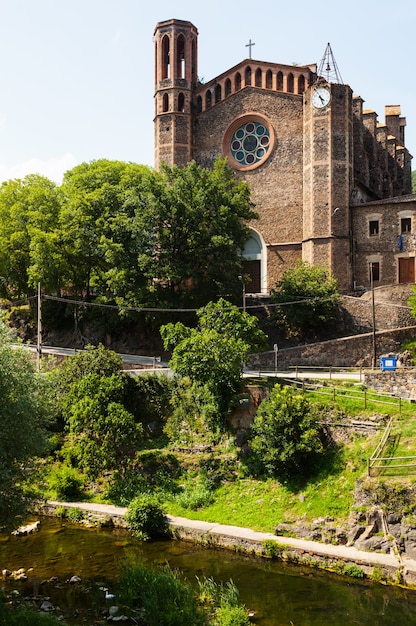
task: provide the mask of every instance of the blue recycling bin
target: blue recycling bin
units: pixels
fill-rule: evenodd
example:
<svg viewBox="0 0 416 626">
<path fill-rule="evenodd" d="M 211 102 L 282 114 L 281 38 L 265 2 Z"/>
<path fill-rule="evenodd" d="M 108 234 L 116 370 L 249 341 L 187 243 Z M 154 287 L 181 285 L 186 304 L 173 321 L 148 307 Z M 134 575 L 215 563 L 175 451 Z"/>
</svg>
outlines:
<svg viewBox="0 0 416 626">
<path fill-rule="evenodd" d="M 386 371 L 391 370 L 389 371 L 394 371 L 396 370 L 397 362 L 397 358 L 395 357 L 381 357 L 380 360 L 381 369 L 382 371 Z"/>
</svg>

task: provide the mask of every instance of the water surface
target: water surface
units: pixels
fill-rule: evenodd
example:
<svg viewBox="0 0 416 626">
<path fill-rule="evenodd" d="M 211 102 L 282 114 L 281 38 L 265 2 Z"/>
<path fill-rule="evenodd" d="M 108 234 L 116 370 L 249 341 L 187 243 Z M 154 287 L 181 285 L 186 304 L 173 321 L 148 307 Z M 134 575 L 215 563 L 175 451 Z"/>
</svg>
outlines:
<svg viewBox="0 0 416 626">
<path fill-rule="evenodd" d="M 416 624 L 416 592 L 369 582 L 358 581 L 316 570 L 255 557 L 241 556 L 229 551 L 208 549 L 183 541 L 140 542 L 122 530 L 88 529 L 54 518 L 41 518 L 40 531 L 26 537 L 0 536 L 0 569 L 33 568 L 26 583 L 12 583 L 13 587 L 25 594 L 37 593 L 50 596 L 61 608 L 66 616 L 76 608 L 80 610 L 80 616 L 67 619 L 70 624 L 94 624 L 93 616 L 106 605 L 100 586 L 106 586 L 112 591 L 116 589 L 119 563 L 126 559 L 132 559 L 151 565 L 169 563 L 173 569 L 179 569 L 188 580 L 196 586 L 196 577 L 211 576 L 218 582 L 232 579 L 239 589 L 242 602 L 256 613 L 255 623 L 259 626 L 404 626 Z M 71 585 L 67 582 L 73 574 L 82 578 L 82 585 Z M 60 582 L 51 584 L 41 583 L 55 575 Z M 90 618 L 83 611 L 91 605 Z"/>
</svg>

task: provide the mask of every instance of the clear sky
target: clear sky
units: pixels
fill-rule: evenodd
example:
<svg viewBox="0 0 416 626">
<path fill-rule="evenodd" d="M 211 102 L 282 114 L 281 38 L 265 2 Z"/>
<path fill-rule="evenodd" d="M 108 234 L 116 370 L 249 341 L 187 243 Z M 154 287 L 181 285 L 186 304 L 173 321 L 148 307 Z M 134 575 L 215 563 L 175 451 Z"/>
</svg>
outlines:
<svg viewBox="0 0 416 626">
<path fill-rule="evenodd" d="M 416 2 L 412 0 L 348 0 L 298 0 L 294 3 L 271 0 L 212 0 L 208 2 L 159 0 L 152 2 L 148 0 L 0 0 L 0 52 L 1 74 L 0 119 L 0 181 L 24 176 L 29 173 L 40 173 L 60 183 L 63 172 L 85 161 L 106 158 L 153 165 L 154 61 L 153 32 L 157 22 L 173 18 L 191 21 L 199 30 L 199 77 L 207 81 L 248 57 L 247 42 L 253 41 L 252 57 L 259 60 L 289 64 L 319 64 L 329 41 L 343 81 L 365 100 L 364 108 L 375 110 L 383 123 L 385 104 L 400 104 L 402 113 L 407 119 L 406 144 L 416 160 L 416 89 L 415 70 Z"/>
</svg>

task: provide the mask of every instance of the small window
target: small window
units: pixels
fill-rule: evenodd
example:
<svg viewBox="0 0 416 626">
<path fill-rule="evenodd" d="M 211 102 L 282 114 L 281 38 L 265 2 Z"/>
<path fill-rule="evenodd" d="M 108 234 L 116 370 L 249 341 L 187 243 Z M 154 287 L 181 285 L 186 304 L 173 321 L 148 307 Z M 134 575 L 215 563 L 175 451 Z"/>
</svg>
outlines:
<svg viewBox="0 0 416 626">
<path fill-rule="evenodd" d="M 410 233 L 411 231 L 411 219 L 410 217 L 408 218 L 401 218 L 401 233 Z"/>
<path fill-rule="evenodd" d="M 380 280 L 380 263 L 378 262 L 371 262 L 370 265 L 370 282 L 372 278 L 374 283 L 375 282 Z"/>
<path fill-rule="evenodd" d="M 379 234 L 379 221 L 377 220 L 370 220 L 369 223 L 369 235 L 371 236 L 375 236 Z"/>
</svg>

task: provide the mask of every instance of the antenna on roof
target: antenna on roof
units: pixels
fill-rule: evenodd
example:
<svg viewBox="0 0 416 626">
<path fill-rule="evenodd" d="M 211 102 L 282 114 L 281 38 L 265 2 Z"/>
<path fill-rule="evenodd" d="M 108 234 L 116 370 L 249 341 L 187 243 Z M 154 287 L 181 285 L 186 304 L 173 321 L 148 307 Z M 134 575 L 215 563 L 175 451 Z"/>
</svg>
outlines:
<svg viewBox="0 0 416 626">
<path fill-rule="evenodd" d="M 330 43 L 328 43 L 325 50 L 324 55 L 320 63 L 318 71 L 318 80 L 325 80 L 329 83 L 334 83 L 343 84 L 342 78 L 339 71 L 331 48 Z"/>
</svg>

